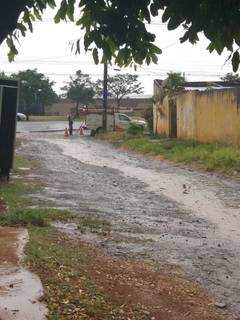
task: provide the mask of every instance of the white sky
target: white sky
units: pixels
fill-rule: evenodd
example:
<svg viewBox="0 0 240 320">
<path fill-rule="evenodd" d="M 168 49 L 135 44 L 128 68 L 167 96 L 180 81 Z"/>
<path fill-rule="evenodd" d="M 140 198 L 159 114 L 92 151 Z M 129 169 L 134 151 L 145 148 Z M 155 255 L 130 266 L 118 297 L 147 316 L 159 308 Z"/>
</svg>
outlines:
<svg viewBox="0 0 240 320">
<path fill-rule="evenodd" d="M 9 72 L 16 72 L 20 70 L 37 68 L 39 72 L 46 74 L 50 79 L 56 82 L 55 88 L 59 94 L 60 89 L 63 85 L 64 81 L 68 81 L 70 75 L 71 75 L 81 68 L 82 72 L 90 74 L 94 80 L 103 76 L 103 65 L 96 66 L 93 61 L 91 53 L 85 54 L 83 49 L 81 55 L 75 56 L 71 51 L 69 41 L 80 38 L 83 34 L 79 27 L 74 26 L 71 22 L 66 23 L 64 22 L 56 25 L 52 21 L 53 12 L 47 11 L 44 16 L 42 22 L 34 23 L 34 31 L 32 35 L 29 31 L 26 38 L 21 38 L 21 44 L 19 48 L 19 54 L 13 63 L 8 63 L 7 56 L 7 50 L 4 44 L 0 47 L 0 71 Z M 148 26 L 149 30 L 157 35 L 156 44 L 163 50 L 163 54 L 159 56 L 159 61 L 157 65 L 153 64 L 149 66 L 143 65 L 135 72 L 132 68 L 122 69 L 121 72 L 130 72 L 139 75 L 139 79 L 144 87 L 144 95 L 153 96 L 153 79 L 163 79 L 168 71 L 184 72 L 188 81 L 207 80 L 219 80 L 219 77 L 231 71 L 231 63 L 225 63 L 229 53 L 225 52 L 220 56 L 215 53 L 210 54 L 206 49 L 208 42 L 202 34 L 201 38 L 201 42 L 194 46 L 188 43 L 182 44 L 179 43 L 179 38 L 181 34 L 181 29 L 173 31 L 168 31 L 166 25 L 161 23 L 159 16 L 152 24 Z M 118 72 L 113 70 L 118 67 L 114 66 L 110 66 L 108 74 L 113 75 Z"/>
</svg>

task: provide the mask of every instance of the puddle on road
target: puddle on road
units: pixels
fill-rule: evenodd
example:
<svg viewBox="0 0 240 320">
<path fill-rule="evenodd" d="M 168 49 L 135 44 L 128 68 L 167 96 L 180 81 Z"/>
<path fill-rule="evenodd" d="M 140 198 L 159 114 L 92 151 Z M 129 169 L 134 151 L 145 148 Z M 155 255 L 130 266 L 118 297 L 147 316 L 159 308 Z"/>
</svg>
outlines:
<svg viewBox="0 0 240 320">
<path fill-rule="evenodd" d="M 0 267 L 0 320 L 12 320 L 10 319 L 18 320 L 40 320 L 45 319 L 44 314 L 46 313 L 46 309 L 40 304 L 38 300 L 43 294 L 42 286 L 39 278 L 30 272 L 22 268 L 18 267 L 9 266 Z"/>
<path fill-rule="evenodd" d="M 147 191 L 151 191 L 159 195 L 163 195 L 177 202 L 192 212 L 198 217 L 204 218 L 213 222 L 216 226 L 216 232 L 219 232 L 226 238 L 239 241 L 240 237 L 240 218 L 239 220 L 240 209 L 226 208 L 223 202 L 214 194 L 218 193 L 207 187 L 207 176 L 205 179 L 205 183 L 194 180 L 194 176 L 166 172 L 162 171 L 137 167 L 136 161 L 133 161 L 123 154 L 118 154 L 112 149 L 107 150 L 106 145 L 99 145 L 95 149 L 93 144 L 89 147 L 88 142 L 83 139 L 80 141 L 68 141 L 61 139 L 53 140 L 43 139 L 58 146 L 63 150 L 63 154 L 74 158 L 84 163 L 102 167 L 106 167 L 118 170 L 128 177 L 135 178 L 147 184 Z"/>
<path fill-rule="evenodd" d="M 76 223 L 69 223 L 55 222 L 51 224 L 62 232 L 70 236 L 79 238 L 81 240 L 87 243 L 95 245 L 101 244 L 103 240 L 99 233 L 93 233 L 90 231 L 81 232 L 78 227 Z"/>
<path fill-rule="evenodd" d="M 43 295 L 43 288 L 40 279 L 29 271 L 19 266 L 19 261 L 22 257 L 24 247 L 28 238 L 27 230 L 23 229 L 9 228 L 0 228 L 0 242 L 5 243 L 6 249 L 4 246 L 0 246 L 0 255 L 1 259 L 0 264 L 0 320 L 44 320 L 47 311 L 44 305 L 39 302 L 39 298 Z"/>
</svg>

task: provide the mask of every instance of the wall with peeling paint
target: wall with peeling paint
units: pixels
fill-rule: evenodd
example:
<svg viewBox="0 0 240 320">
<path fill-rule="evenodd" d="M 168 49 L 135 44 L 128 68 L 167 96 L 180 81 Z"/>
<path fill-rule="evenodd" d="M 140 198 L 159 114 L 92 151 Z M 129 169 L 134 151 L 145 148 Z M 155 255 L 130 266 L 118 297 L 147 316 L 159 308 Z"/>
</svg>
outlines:
<svg viewBox="0 0 240 320">
<path fill-rule="evenodd" d="M 222 89 L 220 90 L 188 91 L 175 95 L 175 99 L 177 107 L 177 137 L 180 139 L 190 139 L 202 142 L 218 142 L 232 144 L 240 144 L 240 89 Z M 168 97 L 165 97 L 164 99 L 154 106 L 154 132 L 159 135 L 168 137 L 170 136 L 169 119 L 169 108 Z"/>
<path fill-rule="evenodd" d="M 167 137 L 170 135 L 169 116 L 169 102 L 168 97 L 165 97 L 163 101 L 161 102 L 159 101 L 154 104 L 153 111 L 153 126 L 154 134 L 157 134 L 162 137 Z"/>
</svg>

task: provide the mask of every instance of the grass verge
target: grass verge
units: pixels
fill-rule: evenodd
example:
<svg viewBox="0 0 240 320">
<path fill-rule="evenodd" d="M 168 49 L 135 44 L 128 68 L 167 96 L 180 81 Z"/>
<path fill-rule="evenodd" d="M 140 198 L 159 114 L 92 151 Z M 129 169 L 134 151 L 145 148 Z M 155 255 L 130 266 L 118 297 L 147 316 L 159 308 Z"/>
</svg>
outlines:
<svg viewBox="0 0 240 320">
<path fill-rule="evenodd" d="M 30 240 L 26 249 L 26 264 L 41 277 L 45 290 L 44 300 L 49 308 L 48 320 L 72 320 L 76 319 L 95 320 L 105 319 L 126 320 L 172 319 L 185 320 L 187 315 L 189 320 L 201 319 L 208 320 L 221 320 L 220 316 L 215 313 L 214 306 L 214 299 L 206 294 L 203 290 L 193 283 L 175 275 L 163 273 L 146 264 L 126 261 L 122 259 L 114 259 L 103 255 L 97 250 L 83 243 L 77 239 L 72 239 L 50 227 L 42 228 L 30 227 Z"/>
<path fill-rule="evenodd" d="M 135 137 L 127 135 L 126 133 L 120 133 L 113 132 L 97 136 L 98 138 L 109 141 L 117 145 L 126 149 L 144 154 L 148 154 L 156 156 L 160 156 L 168 160 L 189 165 L 196 165 L 201 168 L 208 171 L 217 171 L 229 174 L 236 174 L 240 172 L 240 148 L 237 146 L 225 145 L 218 143 L 201 143 L 193 141 L 187 141 L 163 139 L 158 139 L 150 137 L 142 136 Z"/>
<path fill-rule="evenodd" d="M 32 121 L 67 121 L 67 116 L 62 115 L 56 116 L 53 115 L 53 116 L 48 115 L 44 116 L 37 116 L 31 115 L 29 120 Z M 84 118 L 79 117 L 75 120 L 79 120 L 82 121 L 83 119 Z"/>
<path fill-rule="evenodd" d="M 14 174 L 19 174 L 23 175 L 25 171 L 27 173 L 28 171 L 33 170 L 39 167 L 37 166 L 39 165 L 37 161 L 24 158 L 23 158 L 19 156 L 15 156 L 14 163 L 13 175 Z"/>
<path fill-rule="evenodd" d="M 29 120 L 32 121 L 67 121 L 67 116 L 60 116 L 62 115 L 58 116 L 37 116 L 31 115 Z"/>
</svg>

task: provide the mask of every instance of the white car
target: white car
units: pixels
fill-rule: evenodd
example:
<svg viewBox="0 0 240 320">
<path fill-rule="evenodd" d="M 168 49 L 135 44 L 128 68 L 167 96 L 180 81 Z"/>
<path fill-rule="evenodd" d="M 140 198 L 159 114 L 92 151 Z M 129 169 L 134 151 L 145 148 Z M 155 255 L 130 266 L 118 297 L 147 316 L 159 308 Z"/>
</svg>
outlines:
<svg viewBox="0 0 240 320">
<path fill-rule="evenodd" d="M 120 113 L 114 113 L 114 116 L 112 113 L 108 113 L 107 116 L 107 130 L 109 131 L 113 131 L 115 127 L 115 131 L 123 131 L 127 130 L 130 124 L 132 123 L 142 127 L 144 129 L 146 126 L 146 122 L 143 120 L 135 120 L 124 114 Z M 91 135 L 94 136 L 97 132 L 101 132 L 102 128 L 103 119 L 103 115 L 102 112 L 100 113 L 88 113 L 86 116 L 86 125 L 89 130 L 91 130 Z"/>
<path fill-rule="evenodd" d="M 139 125 L 143 127 L 146 127 L 147 125 L 146 121 L 144 120 L 135 119 L 131 119 L 131 123 L 133 123 Z"/>
<path fill-rule="evenodd" d="M 25 114 L 21 113 L 17 113 L 17 121 L 25 121 L 27 118 Z"/>
</svg>

